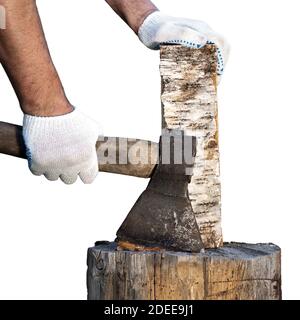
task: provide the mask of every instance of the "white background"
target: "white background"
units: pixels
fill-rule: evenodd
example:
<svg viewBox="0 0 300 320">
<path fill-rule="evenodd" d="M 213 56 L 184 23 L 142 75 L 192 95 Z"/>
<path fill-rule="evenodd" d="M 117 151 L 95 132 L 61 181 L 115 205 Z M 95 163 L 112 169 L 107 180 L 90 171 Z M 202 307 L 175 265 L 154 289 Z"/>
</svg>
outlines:
<svg viewBox="0 0 300 320">
<path fill-rule="evenodd" d="M 300 157 L 298 138 L 300 134 L 299 76 L 300 72 L 299 55 L 299 1 L 291 0 L 282 1 L 192 0 L 157 0 L 156 3 L 161 10 L 169 14 L 201 19 L 226 36 L 232 47 L 231 57 L 219 89 L 219 108 L 223 217 L 224 241 L 259 242 L 274 242 L 282 248 L 283 294 L 285 299 L 299 299 L 299 239 L 300 207 L 299 203 Z M 117 229 L 133 204 L 148 182 L 142 179 L 101 173 L 94 184 L 87 186 L 78 181 L 73 187 L 31 176 L 25 161 L 0 154 L 0 299 L 86 299 L 86 250 L 97 240 L 113 240 Z M 160 134 L 160 97 L 159 54 L 143 46 L 132 32 L 102 0 L 81 1 L 77 0 L 40 0 L 38 3 L 50 49 L 70 101 L 88 114 L 103 123 L 106 135 L 136 137 L 157 141 Z M 22 124 L 22 115 L 13 91 L 4 73 L 0 69 L 0 121 Z"/>
</svg>

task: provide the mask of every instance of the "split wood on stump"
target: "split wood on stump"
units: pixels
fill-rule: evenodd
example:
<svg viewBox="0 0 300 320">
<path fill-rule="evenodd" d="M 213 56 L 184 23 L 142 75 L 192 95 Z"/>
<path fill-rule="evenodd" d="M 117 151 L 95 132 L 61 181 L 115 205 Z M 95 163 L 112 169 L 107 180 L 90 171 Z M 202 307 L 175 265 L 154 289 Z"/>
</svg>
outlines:
<svg viewBox="0 0 300 320">
<path fill-rule="evenodd" d="M 156 300 L 166 299 L 171 300 L 277 300 L 281 299 L 281 255 L 280 248 L 272 244 L 243 244 L 235 243 L 223 244 L 221 226 L 221 202 L 219 172 L 219 163 L 216 79 L 216 52 L 214 46 L 210 45 L 200 49 L 191 49 L 179 46 L 161 46 L 162 106 L 162 128 L 168 130 L 180 130 L 197 138 L 197 151 L 191 178 L 188 188 L 188 196 L 191 202 L 205 250 L 199 253 L 176 252 L 163 250 L 159 251 L 149 251 L 137 246 L 123 250 L 115 243 L 100 243 L 88 251 L 88 271 L 87 276 L 88 300 L 135 300 L 139 299 Z"/>
<path fill-rule="evenodd" d="M 216 52 L 214 46 L 208 45 L 201 49 L 191 49 L 179 46 L 161 46 L 162 104 L 162 128 L 168 130 L 179 130 L 197 138 L 197 152 L 188 189 L 188 194 L 197 222 L 204 247 L 209 249 L 199 253 L 189 253 L 165 251 L 143 251 L 143 247 L 133 246 L 131 250 L 119 251 L 116 243 L 105 243 L 88 250 L 88 298 L 92 300 L 107 299 L 171 299 L 221 299 L 225 300 L 240 299 L 281 299 L 281 272 L 280 249 L 272 244 L 261 244 L 255 245 L 231 243 L 223 245 L 221 226 L 221 215 L 219 171 L 218 133 L 216 83 Z M 141 140 L 130 141 L 120 138 L 103 138 L 96 143 L 100 171 L 146 177 L 150 177 L 155 169 L 158 156 L 158 144 Z M 20 126 L 0 122 L 0 152 L 17 157 L 26 158 L 25 150 Z M 120 154 L 130 157 L 132 162 L 119 158 Z M 141 155 L 146 155 L 149 161 L 140 161 Z M 110 154 L 117 155 L 116 161 L 111 161 Z"/>
</svg>

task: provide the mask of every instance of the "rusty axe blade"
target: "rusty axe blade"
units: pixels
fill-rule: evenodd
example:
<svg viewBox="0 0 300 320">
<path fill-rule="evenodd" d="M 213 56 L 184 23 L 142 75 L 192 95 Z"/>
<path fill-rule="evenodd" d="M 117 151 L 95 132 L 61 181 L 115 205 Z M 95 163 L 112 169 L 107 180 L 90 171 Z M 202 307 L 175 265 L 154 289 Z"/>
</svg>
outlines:
<svg viewBox="0 0 300 320">
<path fill-rule="evenodd" d="M 196 138 L 185 136 L 181 133 L 176 136 L 161 137 L 160 142 L 159 151 L 160 157 L 159 162 L 146 189 L 141 195 L 127 216 L 117 233 L 117 240 L 119 243 L 126 242 L 139 246 L 152 247 L 157 247 L 170 250 L 194 252 L 200 252 L 203 247 L 198 227 L 187 191 L 188 185 L 191 178 L 189 174 L 188 169 L 192 166 L 194 157 L 196 152 Z M 165 164 L 163 153 L 169 150 L 169 163 Z M 181 163 L 178 163 L 178 145 L 180 144 L 181 151 Z"/>
</svg>

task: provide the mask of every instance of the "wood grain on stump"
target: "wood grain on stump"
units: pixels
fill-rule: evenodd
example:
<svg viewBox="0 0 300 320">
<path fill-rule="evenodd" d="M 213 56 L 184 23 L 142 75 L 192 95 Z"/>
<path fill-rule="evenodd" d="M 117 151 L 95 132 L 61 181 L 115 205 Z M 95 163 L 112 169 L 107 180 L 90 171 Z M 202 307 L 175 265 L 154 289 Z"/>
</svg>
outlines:
<svg viewBox="0 0 300 320">
<path fill-rule="evenodd" d="M 87 279 L 89 300 L 164 300 L 277 300 L 281 299 L 281 255 L 280 248 L 272 244 L 251 244 L 229 243 L 218 249 L 209 249 L 197 254 L 167 251 L 153 252 L 118 251 L 116 243 L 107 243 L 88 249 L 88 270 Z"/>
</svg>

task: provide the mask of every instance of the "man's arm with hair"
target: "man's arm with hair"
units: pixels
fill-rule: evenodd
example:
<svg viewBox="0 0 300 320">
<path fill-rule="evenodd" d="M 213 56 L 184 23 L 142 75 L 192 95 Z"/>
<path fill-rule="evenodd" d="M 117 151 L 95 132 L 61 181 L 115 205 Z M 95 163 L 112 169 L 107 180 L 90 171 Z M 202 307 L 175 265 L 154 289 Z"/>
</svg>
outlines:
<svg viewBox="0 0 300 320">
<path fill-rule="evenodd" d="M 0 30 L 0 61 L 4 68 L 14 88 L 24 113 L 39 116 L 52 116 L 65 114 L 73 110 L 66 97 L 60 80 L 49 53 L 35 1 L 33 0 L 0 0 L 0 5 L 5 8 L 6 16 L 6 28 Z"/>
<path fill-rule="evenodd" d="M 128 25 L 137 35 L 139 28 L 147 16 L 154 12 L 158 10 L 156 6 L 149 0 L 138 0 L 140 1 L 132 0 L 105 0 L 110 6 Z"/>
</svg>

